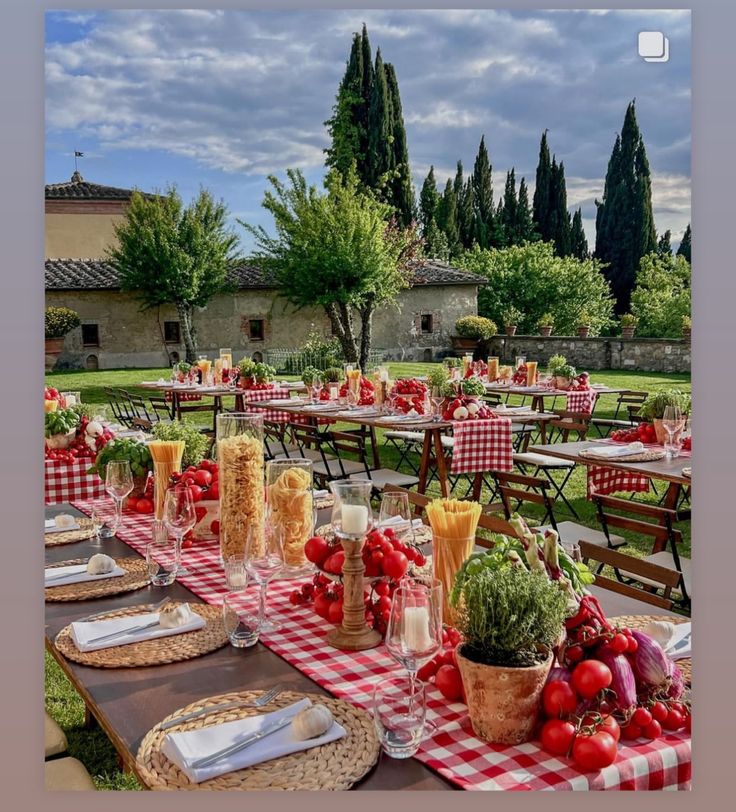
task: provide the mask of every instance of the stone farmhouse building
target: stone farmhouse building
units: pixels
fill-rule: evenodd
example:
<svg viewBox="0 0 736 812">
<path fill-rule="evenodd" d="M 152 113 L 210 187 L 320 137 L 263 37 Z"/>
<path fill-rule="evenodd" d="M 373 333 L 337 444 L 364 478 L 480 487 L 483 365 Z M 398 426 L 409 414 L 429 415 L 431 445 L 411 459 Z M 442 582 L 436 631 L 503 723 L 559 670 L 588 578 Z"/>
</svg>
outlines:
<svg viewBox="0 0 736 812">
<path fill-rule="evenodd" d="M 115 242 L 114 224 L 122 220 L 133 190 L 86 182 L 76 170 L 70 181 L 45 186 L 45 285 L 47 306 L 69 306 L 80 314 L 82 325 L 67 336 L 58 368 L 86 368 L 161 367 L 185 357 L 177 313 L 173 306 L 144 311 L 134 294 L 121 291 L 115 270 L 105 259 L 107 248 Z M 195 315 L 199 352 L 213 355 L 221 347 L 232 347 L 235 360 L 245 356 L 268 360 L 269 351 L 300 349 L 313 329 L 330 336 L 330 323 L 322 309 L 295 309 L 257 267 L 242 263 L 232 269 L 235 294 L 219 295 Z M 484 279 L 436 260 L 421 260 L 412 265 L 411 287 L 401 292 L 396 303 L 375 313 L 373 347 L 382 351 L 385 359 L 432 360 L 448 353 L 456 319 L 477 313 L 477 292 Z"/>
</svg>

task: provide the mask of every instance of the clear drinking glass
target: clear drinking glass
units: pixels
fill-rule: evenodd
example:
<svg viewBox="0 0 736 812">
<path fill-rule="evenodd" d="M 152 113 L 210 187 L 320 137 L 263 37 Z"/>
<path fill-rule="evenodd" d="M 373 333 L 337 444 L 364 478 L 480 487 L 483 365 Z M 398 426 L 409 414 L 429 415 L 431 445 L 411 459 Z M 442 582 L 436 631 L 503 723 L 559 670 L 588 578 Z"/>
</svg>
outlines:
<svg viewBox="0 0 736 812">
<path fill-rule="evenodd" d="M 442 415 L 443 411 L 442 407 L 444 402 L 444 397 L 436 396 L 432 396 L 430 399 L 432 406 L 432 418 L 434 422 L 440 422 L 442 419 Z"/>
<path fill-rule="evenodd" d="M 179 484 L 168 489 L 165 496 L 163 523 L 174 538 L 181 557 L 181 546 L 183 537 L 193 528 L 196 522 L 196 510 L 187 485 Z M 186 571 L 182 569 L 178 574 L 187 575 Z"/>
<path fill-rule="evenodd" d="M 665 448 L 668 458 L 673 458 L 679 454 L 680 435 L 681 435 L 685 425 L 685 418 L 679 406 L 675 405 L 666 406 L 663 414 L 662 425 L 667 435 L 667 441 Z"/>
<path fill-rule="evenodd" d="M 94 535 L 90 540 L 94 543 L 99 543 L 103 535 L 103 528 L 109 531 L 109 529 L 105 527 L 106 519 L 102 505 L 98 503 L 94 503 L 91 510 L 90 517 L 91 524 Z M 113 535 L 109 532 L 108 532 L 105 537 Z"/>
<path fill-rule="evenodd" d="M 126 460 L 113 460 L 107 463 L 105 479 L 105 491 L 113 498 L 115 505 L 115 518 L 112 530 L 112 534 L 116 533 L 122 524 L 122 503 L 125 497 L 132 492 L 134 485 L 130 463 Z"/>
<path fill-rule="evenodd" d="M 425 731 L 426 709 L 426 696 L 424 683 L 414 682 L 405 677 L 396 677 L 379 681 L 373 688 L 373 716 L 378 737 L 384 751 L 393 758 L 407 758 L 413 756 L 418 750 Z"/>
<path fill-rule="evenodd" d="M 253 646 L 258 640 L 262 627 L 261 616 L 253 610 L 252 604 L 248 603 L 242 591 L 228 592 L 223 599 L 222 608 L 224 625 L 230 641 L 235 648 L 245 648 Z"/>
<path fill-rule="evenodd" d="M 224 563 L 224 569 L 226 582 L 228 589 L 232 592 L 245 591 L 248 582 L 246 565 L 243 558 L 236 556 L 230 556 Z"/>
<path fill-rule="evenodd" d="M 284 565 L 283 538 L 282 528 L 277 525 L 268 525 L 264 528 L 252 525 L 248 531 L 245 549 L 245 562 L 248 573 L 256 582 L 259 586 L 259 615 L 261 619 L 261 631 L 276 631 L 280 628 L 280 624 L 268 618 L 267 607 L 267 595 L 268 585 L 275 576 L 280 573 Z"/>
<path fill-rule="evenodd" d="M 155 586 L 169 586 L 174 582 L 178 573 L 180 561 L 180 553 L 177 541 L 173 538 L 167 538 L 162 541 L 153 541 L 147 544 L 145 552 L 149 579 L 150 583 Z"/>
<path fill-rule="evenodd" d="M 382 529 L 391 527 L 402 542 L 414 544 L 414 532 L 412 524 L 412 517 L 409 500 L 408 493 L 400 493 L 390 492 L 381 494 L 378 526 Z"/>
<path fill-rule="evenodd" d="M 404 581 L 394 592 L 386 634 L 385 643 L 388 653 L 407 670 L 411 682 L 416 681 L 416 674 L 419 669 L 436 655 L 442 649 L 442 589 L 441 584 L 435 591 L 418 582 Z"/>
</svg>

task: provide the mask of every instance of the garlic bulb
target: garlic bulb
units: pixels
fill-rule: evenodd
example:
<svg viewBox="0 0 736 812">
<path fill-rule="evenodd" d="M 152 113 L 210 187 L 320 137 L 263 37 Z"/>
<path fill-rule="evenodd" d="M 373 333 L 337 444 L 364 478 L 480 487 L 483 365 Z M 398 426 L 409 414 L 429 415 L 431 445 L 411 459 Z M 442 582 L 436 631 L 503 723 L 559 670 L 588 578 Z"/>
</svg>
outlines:
<svg viewBox="0 0 736 812">
<path fill-rule="evenodd" d="M 68 514 L 59 514 L 54 517 L 54 523 L 57 528 L 65 528 L 74 527 L 76 524 L 76 519 L 72 516 Z"/>
<path fill-rule="evenodd" d="M 159 613 L 159 623 L 162 628 L 174 628 L 184 625 L 191 619 L 192 613 L 188 603 L 180 604 L 169 604 L 163 607 Z"/>
<path fill-rule="evenodd" d="M 642 632 L 647 635 L 660 645 L 663 650 L 666 649 L 675 632 L 675 625 L 668 621 L 652 621 L 642 628 Z"/>
<path fill-rule="evenodd" d="M 333 723 L 333 717 L 331 711 L 325 706 L 321 704 L 316 704 L 305 708 L 297 714 L 295 716 L 292 722 L 292 729 L 295 737 L 299 740 L 305 740 L 321 736 L 329 730 Z"/>
<path fill-rule="evenodd" d="M 116 566 L 115 561 L 111 556 L 99 553 L 90 557 L 87 564 L 87 573 L 91 575 L 105 574 L 111 572 Z"/>
</svg>

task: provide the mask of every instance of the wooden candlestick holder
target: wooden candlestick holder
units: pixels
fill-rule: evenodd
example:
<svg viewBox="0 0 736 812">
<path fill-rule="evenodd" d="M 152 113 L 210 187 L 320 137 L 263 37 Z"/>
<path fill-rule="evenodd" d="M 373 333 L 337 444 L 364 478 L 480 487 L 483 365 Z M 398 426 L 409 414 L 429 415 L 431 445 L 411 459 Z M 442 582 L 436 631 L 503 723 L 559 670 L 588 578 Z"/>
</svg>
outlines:
<svg viewBox="0 0 736 812">
<path fill-rule="evenodd" d="M 343 619 L 341 625 L 330 631 L 325 639 L 334 647 L 342 650 L 357 651 L 375 647 L 381 642 L 381 635 L 376 631 L 368 627 L 365 618 L 364 591 L 364 573 L 365 567 L 362 557 L 362 550 L 365 538 L 340 540 L 345 554 L 343 569 Z"/>
</svg>

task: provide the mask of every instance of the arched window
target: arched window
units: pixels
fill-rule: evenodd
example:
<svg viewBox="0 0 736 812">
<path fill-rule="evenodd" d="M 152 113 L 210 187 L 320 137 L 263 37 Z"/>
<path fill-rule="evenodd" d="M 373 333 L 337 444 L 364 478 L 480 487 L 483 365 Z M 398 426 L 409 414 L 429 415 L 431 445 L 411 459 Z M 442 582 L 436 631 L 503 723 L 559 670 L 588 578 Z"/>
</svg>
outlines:
<svg viewBox="0 0 736 812">
<path fill-rule="evenodd" d="M 426 362 L 431 362 L 432 360 L 432 351 L 430 348 L 426 348 L 423 352 L 423 361 Z"/>
<path fill-rule="evenodd" d="M 252 360 L 257 363 L 262 363 L 263 361 L 263 356 L 261 352 L 255 351 L 252 356 Z"/>
<path fill-rule="evenodd" d="M 87 370 L 99 370 L 99 360 L 97 355 L 92 354 L 87 357 L 85 362 Z"/>
<path fill-rule="evenodd" d="M 172 367 L 180 361 L 180 356 L 178 352 L 174 351 L 169 353 L 169 362 Z"/>
</svg>

